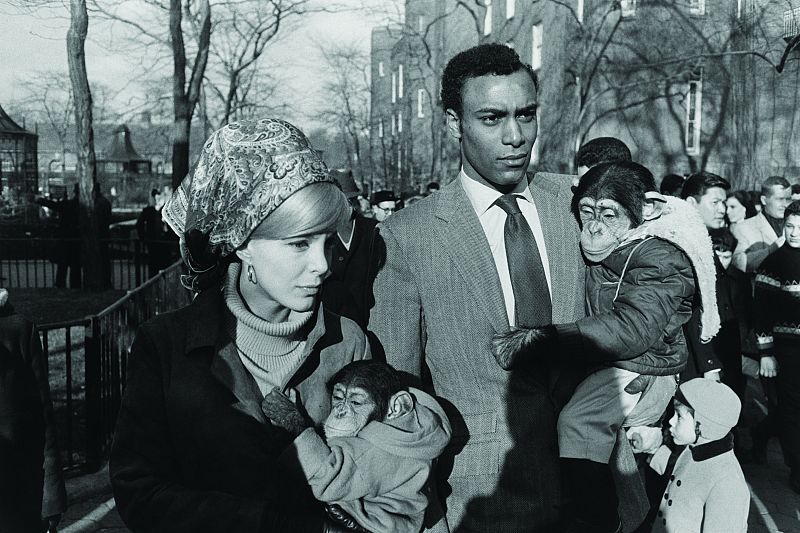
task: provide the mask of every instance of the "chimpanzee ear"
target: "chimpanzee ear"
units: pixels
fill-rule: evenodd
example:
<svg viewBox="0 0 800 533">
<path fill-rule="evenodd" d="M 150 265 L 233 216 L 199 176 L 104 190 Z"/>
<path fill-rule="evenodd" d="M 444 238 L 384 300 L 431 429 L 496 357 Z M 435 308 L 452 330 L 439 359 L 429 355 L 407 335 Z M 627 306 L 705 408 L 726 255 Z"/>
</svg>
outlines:
<svg viewBox="0 0 800 533">
<path fill-rule="evenodd" d="M 645 193 L 646 200 L 643 207 L 643 220 L 647 221 L 655 219 L 661 216 L 664 207 L 666 203 L 664 196 L 657 192 L 653 191 L 649 191 Z"/>
<path fill-rule="evenodd" d="M 408 391 L 399 391 L 392 396 L 389 401 L 386 419 L 389 420 L 402 416 L 412 411 L 414 407 L 414 399 Z"/>
</svg>

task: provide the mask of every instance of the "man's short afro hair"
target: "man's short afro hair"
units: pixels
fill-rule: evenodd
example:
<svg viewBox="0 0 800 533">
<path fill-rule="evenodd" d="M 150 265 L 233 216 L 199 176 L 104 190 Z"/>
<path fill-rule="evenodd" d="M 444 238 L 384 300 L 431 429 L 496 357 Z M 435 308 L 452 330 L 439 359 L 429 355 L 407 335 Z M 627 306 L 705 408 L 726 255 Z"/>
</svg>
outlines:
<svg viewBox="0 0 800 533">
<path fill-rule="evenodd" d="M 533 80 L 535 88 L 538 92 L 538 77 L 531 67 L 521 61 L 516 51 L 508 46 L 496 43 L 488 43 L 479 45 L 463 51 L 451 58 L 444 70 L 441 83 L 441 99 L 444 110 L 452 109 L 461 116 L 463 110 L 462 105 L 462 93 L 464 85 L 467 79 L 488 75 L 494 75 L 507 76 L 521 70 L 527 71 Z"/>
</svg>

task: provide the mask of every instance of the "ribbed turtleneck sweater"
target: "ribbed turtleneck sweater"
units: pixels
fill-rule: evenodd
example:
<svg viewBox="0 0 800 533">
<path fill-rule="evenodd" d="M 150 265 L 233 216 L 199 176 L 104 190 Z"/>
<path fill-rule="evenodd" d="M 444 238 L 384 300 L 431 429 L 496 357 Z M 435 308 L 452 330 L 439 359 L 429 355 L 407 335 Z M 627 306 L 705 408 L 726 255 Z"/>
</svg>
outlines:
<svg viewBox="0 0 800 533">
<path fill-rule="evenodd" d="M 243 301 L 237 285 L 241 268 L 240 264 L 234 263 L 229 267 L 223 293 L 228 312 L 225 313 L 225 330 L 235 345 L 242 363 L 254 378 L 262 394 L 266 395 L 274 387 L 282 387 L 301 362 L 306 342 L 301 335 L 301 331 L 311 318 L 313 312 L 291 313 L 288 321 L 277 323 L 269 322 L 252 313 Z"/>
</svg>

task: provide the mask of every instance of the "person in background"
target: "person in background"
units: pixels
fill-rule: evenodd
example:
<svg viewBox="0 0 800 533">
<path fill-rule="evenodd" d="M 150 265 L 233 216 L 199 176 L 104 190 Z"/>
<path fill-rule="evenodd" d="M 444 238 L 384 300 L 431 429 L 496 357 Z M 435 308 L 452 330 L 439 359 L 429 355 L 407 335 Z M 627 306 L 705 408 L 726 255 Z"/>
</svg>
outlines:
<svg viewBox="0 0 800 533">
<path fill-rule="evenodd" d="M 753 217 L 758 214 L 748 192 L 743 190 L 729 192 L 726 202 L 726 214 L 729 226 L 732 227 L 742 221 Z"/>
<path fill-rule="evenodd" d="M 181 237 L 180 248 L 189 272 L 181 281 L 198 294 L 190 305 L 173 312 L 161 314 L 139 327 L 131 348 L 125 390 L 115 432 L 109 466 L 115 501 L 123 521 L 134 532 L 163 531 L 173 533 L 221 532 L 230 533 L 275 532 L 312 533 L 342 530 L 325 515 L 323 506 L 314 500 L 300 468 L 280 468 L 278 458 L 293 440 L 288 431 L 270 422 L 261 408 L 267 394 L 290 400 L 318 426 L 330 413 L 330 394 L 325 385 L 337 371 L 352 361 L 371 358 L 366 336 L 355 322 L 326 311 L 319 302 L 320 288 L 329 271 L 331 243 L 350 211 L 347 201 L 320 157 L 299 129 L 283 120 L 268 118 L 230 123 L 212 134 L 205 144 L 193 174 L 187 176 L 163 207 L 163 219 Z"/>
<path fill-rule="evenodd" d="M 0 287 L 0 530 L 4 533 L 32 533 L 55 532 L 62 515 L 66 508 L 67 499 L 62 471 L 46 363 L 38 335 L 33 324 L 16 314 L 8 300 L 8 292 Z"/>
<path fill-rule="evenodd" d="M 393 191 L 389 190 L 379 190 L 374 193 L 373 196 L 372 202 L 374 217 L 378 222 L 382 222 L 388 218 L 393 213 L 399 209 L 398 200 Z"/>
<path fill-rule="evenodd" d="M 591 168 L 602 163 L 611 163 L 632 160 L 631 152 L 624 142 L 614 137 L 598 137 L 583 144 L 579 149 L 576 156 L 576 163 L 578 179 Z"/>
<path fill-rule="evenodd" d="M 793 183 L 791 187 L 792 191 L 791 196 L 791 200 L 794 201 L 800 200 L 800 183 Z"/>
<path fill-rule="evenodd" d="M 667 174 L 662 179 L 660 186 L 660 191 L 663 195 L 679 197 L 684 184 L 685 177 L 677 174 Z"/>
<path fill-rule="evenodd" d="M 59 214 L 58 225 L 55 231 L 56 242 L 53 254 L 57 266 L 55 284 L 56 288 L 66 288 L 68 272 L 69 274 L 69 286 L 73 289 L 82 287 L 82 274 L 80 244 L 80 205 L 79 200 L 80 188 L 77 182 L 73 187 L 73 197 L 68 199 L 65 191 L 63 200 L 57 201 L 46 198 L 37 198 L 36 203 L 53 210 Z"/>
<path fill-rule="evenodd" d="M 735 225 L 731 230 L 738 241 L 737 249 L 734 253 L 733 262 L 735 266 L 744 272 L 756 272 L 766 257 L 783 245 L 785 241 L 783 234 L 784 212 L 790 201 L 791 193 L 790 183 L 784 178 L 779 176 L 771 176 L 763 182 L 761 191 L 760 202 L 763 207 L 762 212 Z"/>
<path fill-rule="evenodd" d="M 426 192 L 425 196 L 432 194 L 437 191 L 440 190 L 440 186 L 439 182 L 435 181 L 431 181 L 426 187 Z"/>
<path fill-rule="evenodd" d="M 797 289 L 800 285 L 800 201 L 794 201 L 785 209 L 784 244 L 760 264 L 755 281 L 755 329 L 761 357 L 761 368 L 764 375 L 777 376 L 776 385 L 777 392 L 778 424 L 785 460 L 791 470 L 789 484 L 795 492 L 800 493 L 800 358 L 800 300 Z"/>
<path fill-rule="evenodd" d="M 111 262 L 109 245 L 110 233 L 110 226 L 112 222 L 112 208 L 111 203 L 103 193 L 99 182 L 95 182 L 93 188 L 93 203 L 96 228 L 99 245 L 102 279 L 107 283 L 111 284 Z"/>
<path fill-rule="evenodd" d="M 167 240 L 167 232 L 162 221 L 159 200 L 160 194 L 158 189 L 153 188 L 148 197 L 148 205 L 142 209 L 136 223 L 137 238 L 144 244 L 147 257 L 148 277 L 153 277 L 161 270 L 170 265 L 172 244 Z"/>
<path fill-rule="evenodd" d="M 360 192 L 349 170 L 348 171 L 332 173 L 348 200 L 351 210 L 350 214 L 337 229 L 337 234 L 332 246 L 331 273 L 322 286 L 322 301 L 326 309 L 353 320 L 365 330 L 373 301 L 372 286 L 375 276 L 374 268 L 371 268 L 371 258 L 374 254 L 375 230 L 378 221 L 361 215 L 357 205 Z"/>
</svg>

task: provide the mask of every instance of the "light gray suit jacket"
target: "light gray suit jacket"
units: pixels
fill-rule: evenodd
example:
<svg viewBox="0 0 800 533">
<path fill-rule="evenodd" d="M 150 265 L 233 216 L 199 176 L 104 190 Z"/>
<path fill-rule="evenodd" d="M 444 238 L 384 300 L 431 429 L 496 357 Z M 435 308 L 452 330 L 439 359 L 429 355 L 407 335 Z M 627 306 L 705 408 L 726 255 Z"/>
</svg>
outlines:
<svg viewBox="0 0 800 533">
<path fill-rule="evenodd" d="M 421 378 L 445 404 L 453 426 L 454 438 L 438 465 L 440 497 L 445 500 L 446 515 L 433 529 L 444 531 L 553 531 L 559 516 L 560 495 L 553 391 L 573 386 L 566 374 L 551 369 L 535 375 L 503 371 L 489 352 L 492 336 L 509 328 L 500 282 L 484 231 L 458 179 L 433 195 L 393 215 L 378 227 L 387 258 L 374 283 L 375 303 L 368 326 L 380 342 L 390 364 Z M 542 225 L 551 274 L 553 318 L 554 323 L 573 322 L 584 315 L 584 263 L 579 249 L 577 225 L 570 211 L 571 176 L 539 173 L 531 181 L 530 187 Z"/>
</svg>

